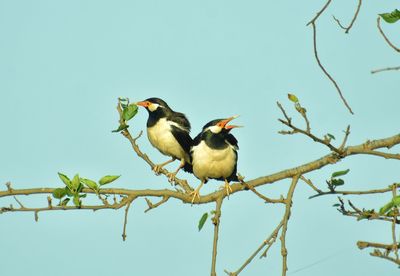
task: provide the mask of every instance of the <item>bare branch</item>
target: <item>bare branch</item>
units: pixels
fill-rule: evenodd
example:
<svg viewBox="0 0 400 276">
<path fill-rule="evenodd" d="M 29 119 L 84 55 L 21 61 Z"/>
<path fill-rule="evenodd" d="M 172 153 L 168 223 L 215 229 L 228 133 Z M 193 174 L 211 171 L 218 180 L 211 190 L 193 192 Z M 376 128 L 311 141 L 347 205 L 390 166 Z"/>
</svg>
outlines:
<svg viewBox="0 0 400 276">
<path fill-rule="evenodd" d="M 319 17 L 327 8 L 331 2 L 331 0 L 328 0 L 321 10 L 318 12 L 317 13 L 315 17 L 309 22 L 308 21 L 307 26 L 316 22 L 316 21 Z"/>
<path fill-rule="evenodd" d="M 276 103 L 284 115 L 286 119 L 287 120 L 279 119 L 278 120 L 278 121 L 292 129 L 292 131 L 286 132 L 282 131 L 278 133 L 285 134 L 291 134 L 300 133 L 305 135 L 312 139 L 314 141 L 324 145 L 328 147 L 331 151 L 335 152 L 340 155 L 342 155 L 343 147 L 342 149 L 338 148 L 337 148 L 330 143 L 330 140 L 324 139 L 319 138 L 310 132 L 310 128 L 308 123 L 307 126 L 307 130 L 304 130 L 297 127 L 292 124 L 291 120 L 288 120 L 288 117 L 282 105 L 278 102 Z M 346 142 L 347 138 L 347 136 L 345 136 L 344 144 Z M 349 132 L 349 126 L 348 128 L 348 134 Z M 305 121 L 308 122 L 308 120 Z"/>
<path fill-rule="evenodd" d="M 319 193 L 317 190 L 317 194 L 314 195 L 309 197 L 309 199 L 315 198 L 320 196 L 329 195 L 361 195 L 378 194 L 388 192 L 389 192 L 393 189 L 390 187 L 388 188 L 381 189 L 377 189 L 362 191 L 337 191 L 339 190 L 331 191 L 323 191 L 319 190 Z M 400 188 L 400 184 L 394 184 L 396 185 Z"/>
<path fill-rule="evenodd" d="M 287 264 L 287 259 L 288 251 L 286 245 L 286 235 L 288 226 L 288 222 L 290 218 L 291 210 L 293 200 L 293 195 L 300 176 L 301 175 L 297 175 L 293 177 L 292 182 L 287 195 L 286 202 L 285 213 L 282 221 L 283 223 L 282 230 L 280 238 L 281 242 L 281 253 L 283 261 L 282 264 L 282 276 L 286 276 L 286 273 L 288 269 Z"/>
<path fill-rule="evenodd" d="M 211 272 L 211 276 L 216 276 L 216 268 L 217 248 L 218 238 L 219 232 L 219 228 L 221 213 L 221 208 L 223 200 L 223 197 L 220 197 L 216 199 L 216 207 L 214 216 L 212 219 L 212 221 L 214 225 L 214 235 L 213 244 L 212 261 Z"/>
<path fill-rule="evenodd" d="M 376 248 L 388 250 L 390 251 L 394 249 L 394 245 L 392 244 L 384 244 L 371 242 L 363 241 L 358 241 L 357 243 L 357 247 L 361 250 L 372 247 L 372 248 Z"/>
<path fill-rule="evenodd" d="M 163 196 L 162 201 L 161 199 L 158 203 L 154 204 L 147 198 L 145 197 L 146 202 L 148 205 L 148 209 L 147 209 L 144 211 L 145 213 L 151 210 L 152 209 L 156 208 L 169 200 L 170 197 L 168 196 Z"/>
<path fill-rule="evenodd" d="M 362 0 L 359 0 L 358 3 L 358 5 L 354 15 L 348 27 L 343 26 L 339 20 L 334 16 L 333 17 L 334 19 L 341 28 L 344 29 L 346 34 L 349 33 L 349 32 L 357 18 L 358 15 L 362 4 Z"/>
<path fill-rule="evenodd" d="M 395 71 L 400 70 L 400 66 L 395 66 L 397 67 L 388 67 L 380 69 L 373 70 L 372 69 L 371 74 L 373 74 L 386 71 Z"/>
<path fill-rule="evenodd" d="M 313 31 L 313 39 L 314 55 L 318 64 L 320 68 L 323 72 L 333 84 L 338 92 L 340 97 L 344 104 L 351 114 L 354 114 L 351 108 L 344 97 L 340 88 L 337 83 L 331 75 L 330 75 L 322 64 L 319 58 L 317 47 L 316 29 L 316 25 L 315 22 L 312 22 L 311 24 Z"/>
<path fill-rule="evenodd" d="M 377 27 L 380 33 L 383 37 L 384 39 L 390 47 L 394 49 L 396 52 L 400 52 L 400 48 L 396 47 L 388 38 L 383 31 L 381 27 L 380 22 L 381 19 L 378 15 L 377 22 Z"/>
<path fill-rule="evenodd" d="M 128 215 L 129 209 L 131 204 L 134 199 L 132 198 L 130 198 L 127 203 L 126 205 L 125 212 L 123 228 L 123 232 L 122 235 L 123 241 L 125 241 L 127 236 L 126 234 L 126 230 L 128 219 Z"/>
</svg>

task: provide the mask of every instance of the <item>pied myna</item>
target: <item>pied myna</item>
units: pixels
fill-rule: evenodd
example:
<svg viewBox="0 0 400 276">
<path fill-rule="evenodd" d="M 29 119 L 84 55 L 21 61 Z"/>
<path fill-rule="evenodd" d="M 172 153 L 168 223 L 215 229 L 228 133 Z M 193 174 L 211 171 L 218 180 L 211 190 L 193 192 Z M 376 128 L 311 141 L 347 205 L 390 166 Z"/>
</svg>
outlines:
<svg viewBox="0 0 400 276">
<path fill-rule="evenodd" d="M 225 189 L 228 196 L 232 190 L 228 183 L 231 181 L 238 181 L 237 172 L 237 164 L 238 156 L 237 152 L 238 148 L 238 142 L 234 136 L 229 132 L 234 128 L 239 126 L 232 125 L 228 125 L 229 122 L 239 116 L 234 116 L 226 119 L 218 119 L 211 121 L 204 126 L 201 133 L 194 139 L 191 153 L 193 172 L 196 177 L 201 180 L 201 184 L 190 194 L 193 195 L 192 202 L 193 203 L 196 197 L 200 197 L 199 192 L 204 183 L 205 183 L 210 179 L 220 180 L 225 182 Z"/>
<path fill-rule="evenodd" d="M 147 133 L 150 143 L 163 154 L 173 158 L 161 164 L 156 165 L 153 169 L 158 174 L 163 167 L 177 159 L 181 161 L 179 166 L 175 172 L 169 173 L 168 177 L 170 181 L 174 180 L 177 173 L 182 167 L 187 171 L 191 172 L 190 155 L 190 148 L 192 144 L 192 139 L 189 134 L 191 126 L 186 116 L 182 113 L 176 112 L 171 109 L 166 102 L 158 98 L 150 98 L 135 104 L 144 107 L 148 111 L 149 115 L 147 123 Z"/>
</svg>

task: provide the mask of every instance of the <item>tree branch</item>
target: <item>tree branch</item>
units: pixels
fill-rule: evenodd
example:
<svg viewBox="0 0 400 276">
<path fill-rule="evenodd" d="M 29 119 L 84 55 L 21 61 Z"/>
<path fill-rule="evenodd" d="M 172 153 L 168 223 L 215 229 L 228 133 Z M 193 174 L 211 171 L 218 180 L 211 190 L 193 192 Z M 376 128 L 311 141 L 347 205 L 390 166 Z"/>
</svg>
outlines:
<svg viewBox="0 0 400 276">
<path fill-rule="evenodd" d="M 217 249 L 218 237 L 219 233 L 219 229 L 221 213 L 221 208 L 223 200 L 223 197 L 219 197 L 216 201 L 216 207 L 214 216 L 212 219 L 212 221 L 214 225 L 214 233 L 213 244 L 212 261 L 211 272 L 211 276 L 216 276 L 216 267 Z"/>
<path fill-rule="evenodd" d="M 349 33 L 349 32 L 357 18 L 358 15 L 362 4 L 362 0 L 359 0 L 358 3 L 358 5 L 354 15 L 348 27 L 343 26 L 339 20 L 334 16 L 333 17 L 334 19 L 341 28 L 344 29 L 346 34 Z"/>
<path fill-rule="evenodd" d="M 377 22 L 377 27 L 380 33 L 383 37 L 384 39 L 390 47 L 394 49 L 396 52 L 400 52 L 400 48 L 396 47 L 388 38 L 383 31 L 381 27 L 380 22 L 381 19 L 378 15 Z"/>
<path fill-rule="evenodd" d="M 388 67 L 380 69 L 373 70 L 372 69 L 371 74 L 373 74 L 386 71 L 395 71 L 400 70 L 400 66 L 395 66 L 397 67 Z"/>
</svg>

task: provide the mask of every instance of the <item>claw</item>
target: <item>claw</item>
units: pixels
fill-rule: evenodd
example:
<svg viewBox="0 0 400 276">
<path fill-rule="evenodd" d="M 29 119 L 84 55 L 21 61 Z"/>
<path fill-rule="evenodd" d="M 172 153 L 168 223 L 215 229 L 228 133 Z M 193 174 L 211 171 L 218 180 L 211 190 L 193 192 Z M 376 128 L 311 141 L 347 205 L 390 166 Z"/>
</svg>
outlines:
<svg viewBox="0 0 400 276">
<path fill-rule="evenodd" d="M 228 181 L 225 179 L 225 183 L 224 187 L 227 195 L 229 198 L 229 196 L 232 192 L 232 190 L 231 186 L 230 186 Z"/>
<path fill-rule="evenodd" d="M 192 205 L 197 197 L 199 201 L 200 199 L 200 195 L 198 190 L 196 189 L 190 193 L 189 196 L 192 196 L 193 195 L 191 202 Z"/>
<path fill-rule="evenodd" d="M 199 192 L 204 183 L 204 180 L 202 180 L 200 185 L 193 191 L 188 195 L 191 196 L 193 195 L 191 202 L 191 204 L 192 206 L 194 202 L 197 197 L 199 201 L 200 200 L 200 196 Z"/>
<path fill-rule="evenodd" d="M 159 175 L 161 170 L 162 170 L 162 167 L 158 165 L 156 165 L 153 167 L 153 171 L 154 171 L 156 175 Z"/>
<path fill-rule="evenodd" d="M 176 173 L 167 173 L 168 181 L 171 183 L 175 182 L 176 178 Z"/>
</svg>

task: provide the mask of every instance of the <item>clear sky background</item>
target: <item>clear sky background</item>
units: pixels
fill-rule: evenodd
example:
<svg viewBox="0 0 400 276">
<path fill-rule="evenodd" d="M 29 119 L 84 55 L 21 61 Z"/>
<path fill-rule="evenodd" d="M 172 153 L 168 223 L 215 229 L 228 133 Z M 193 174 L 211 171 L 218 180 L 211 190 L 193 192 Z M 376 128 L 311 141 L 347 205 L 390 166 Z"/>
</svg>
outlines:
<svg viewBox="0 0 400 276">
<path fill-rule="evenodd" d="M 348 24 L 358 1 L 335 1 L 318 22 L 318 47 L 322 61 L 338 82 L 355 113 L 351 116 L 342 104 L 334 88 L 317 66 L 312 52 L 312 29 L 305 25 L 323 5 L 325 1 L 193 1 L 181 0 L 159 1 L 76 1 L 9 1 L 1 0 L 0 5 L 0 182 L 12 181 L 13 188 L 62 187 L 57 172 L 97 179 L 106 174 L 122 174 L 121 178 L 109 187 L 165 189 L 171 187 L 164 177 L 158 177 L 133 153 L 127 140 L 110 131 L 118 126 L 116 107 L 118 96 L 140 101 L 152 96 L 163 98 L 176 110 L 186 113 L 192 123 L 194 136 L 211 119 L 242 114 L 235 122 L 246 127 L 234 130 L 240 146 L 238 170 L 248 180 L 312 161 L 328 153 L 327 149 L 301 136 L 282 136 L 276 133 L 283 128 L 276 119 L 281 116 L 275 101 L 282 102 L 296 123 L 303 124 L 285 95 L 295 93 L 307 109 L 313 130 L 318 136 L 330 132 L 339 139 L 348 123 L 352 129 L 348 144 L 359 144 L 369 139 L 388 137 L 398 133 L 400 72 L 392 72 L 370 75 L 370 69 L 400 65 L 399 55 L 386 45 L 376 29 L 377 14 L 399 8 L 398 1 L 366 1 L 352 30 L 346 36 L 331 18 L 332 13 Z M 0 274 L 12 276 L 33 275 L 208 275 L 210 271 L 213 227 L 209 221 L 199 233 L 197 223 L 202 214 L 213 209 L 215 205 L 189 206 L 174 200 L 144 215 L 145 201 L 141 198 L 131 206 L 126 243 L 121 239 L 124 210 L 49 212 L 40 214 L 39 223 L 34 223 L 33 214 L 21 213 L 0 215 Z M 335 196 L 308 200 L 313 191 L 301 182 L 297 188 L 287 236 L 289 275 L 303 276 L 316 275 L 397 275 L 399 271 L 393 264 L 368 256 L 368 250 L 360 251 L 355 247 L 358 240 L 391 242 L 390 225 L 379 222 L 357 221 L 339 214 L 332 206 L 337 201 Z M 222 276 L 224 269 L 235 270 L 247 259 L 276 226 L 283 214 L 283 207 L 266 205 L 249 191 L 233 194 L 223 205 L 217 271 Z M 368 156 L 351 158 L 308 175 L 321 189 L 326 187 L 325 181 L 333 171 L 351 168 L 351 172 L 345 177 L 347 189 L 357 190 L 386 187 L 399 179 L 399 163 Z M 242 275 L 281 275 L 280 243 L 276 243 L 266 259 L 256 259 Z M 378 208 L 391 199 L 389 194 L 384 196 L 354 197 L 353 202 L 361 207 Z M 267 195 L 275 198 L 287 191 L 289 180 L 259 189 Z M 141 149 L 157 162 L 166 161 L 165 157 L 152 148 L 145 135 L 139 141 Z M 129 128 L 134 135 L 145 128 L 147 113 L 141 110 Z M 399 46 L 399 24 L 381 24 Z M 19 197 L 26 206 L 46 206 L 44 197 L 31 199 Z M 211 180 L 202 190 L 203 195 L 213 191 L 222 184 Z M 192 186 L 198 186 L 199 180 L 180 172 L 179 177 L 187 177 Z M 2 198 L 0 207 L 16 202 Z"/>
</svg>

